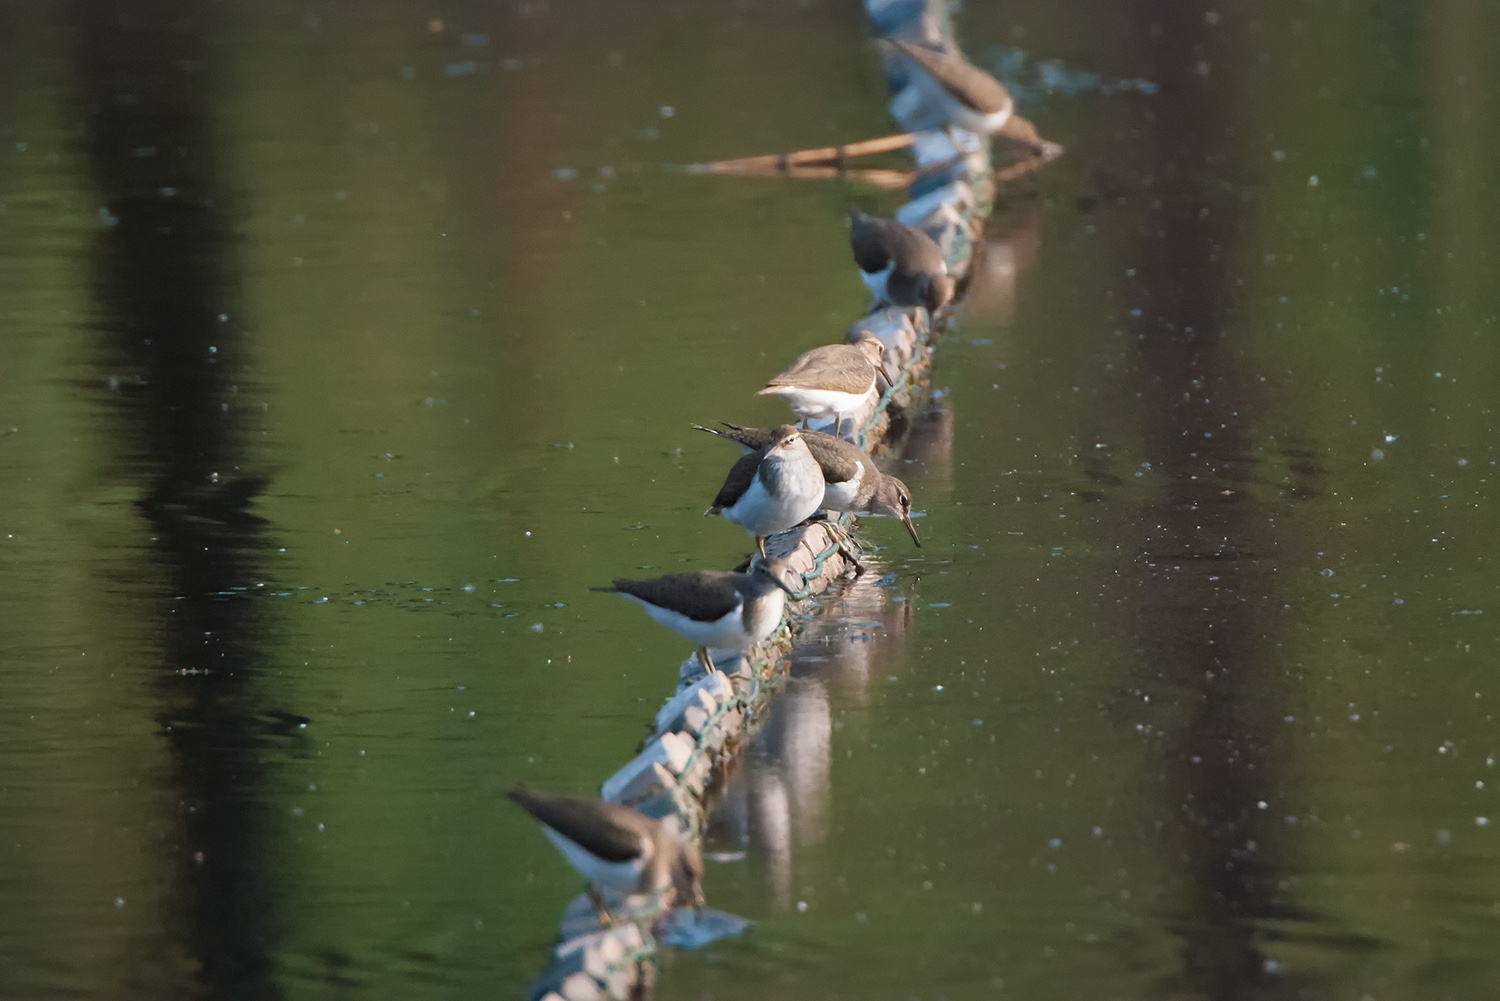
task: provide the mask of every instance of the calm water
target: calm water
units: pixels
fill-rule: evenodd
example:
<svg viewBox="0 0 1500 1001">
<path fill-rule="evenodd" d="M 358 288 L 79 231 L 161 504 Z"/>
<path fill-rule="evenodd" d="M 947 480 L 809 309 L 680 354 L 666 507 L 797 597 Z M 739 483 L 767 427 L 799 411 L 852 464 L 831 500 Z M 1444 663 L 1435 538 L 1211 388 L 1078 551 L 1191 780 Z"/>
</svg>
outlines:
<svg viewBox="0 0 1500 1001">
<path fill-rule="evenodd" d="M 632 754 L 686 647 L 631 608 L 585 590 L 622 573 L 734 564 L 746 549 L 739 529 L 700 515 L 733 455 L 689 422 L 777 420 L 777 406 L 750 393 L 801 349 L 835 338 L 865 304 L 840 221 L 848 203 L 889 212 L 899 198 L 844 184 L 681 176 L 663 166 L 863 138 L 888 128 L 879 65 L 853 0 L 773 3 L 96 3 L 0 8 L 0 997 L 514 998 L 545 964 L 560 910 L 580 881 L 501 791 L 515 781 L 586 794 Z M 1469 0 L 1419 4 L 1103 2 L 975 4 L 958 18 L 962 42 L 982 62 L 1021 66 L 1025 111 L 1069 152 L 996 214 L 984 273 L 933 373 L 940 395 L 902 469 L 924 514 L 920 552 L 892 520 L 866 522 L 880 564 L 817 623 L 713 825 L 708 900 L 757 922 L 745 938 L 662 957 L 662 998 L 1492 998 L 1500 988 L 1500 681 L 1497 212 L 1500 10 Z"/>
</svg>

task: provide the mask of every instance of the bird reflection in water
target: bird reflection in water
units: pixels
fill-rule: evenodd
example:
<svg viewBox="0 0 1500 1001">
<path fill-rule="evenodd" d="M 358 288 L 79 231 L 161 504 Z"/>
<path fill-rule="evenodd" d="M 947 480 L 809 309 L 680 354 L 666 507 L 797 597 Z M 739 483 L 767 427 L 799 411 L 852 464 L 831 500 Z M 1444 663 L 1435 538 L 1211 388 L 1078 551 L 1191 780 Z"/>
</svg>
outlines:
<svg viewBox="0 0 1500 1001">
<path fill-rule="evenodd" d="M 977 324 L 1007 326 L 1013 323 L 1016 299 L 1016 283 L 1019 275 L 1035 258 L 1040 242 L 1040 204 L 1034 200 L 1025 203 L 1003 220 L 991 223 L 984 235 L 961 305 L 964 322 L 971 326 Z"/>
<path fill-rule="evenodd" d="M 705 833 L 705 855 L 714 862 L 747 859 L 768 888 L 774 907 L 790 908 L 795 848 L 822 842 L 828 835 L 835 709 L 866 704 L 870 677 L 880 664 L 899 661 L 911 630 L 911 600 L 894 599 L 878 562 L 870 561 L 866 573 L 821 598 L 823 607 L 798 637 L 792 652 L 790 675 L 770 703 L 768 715 L 740 769 L 728 776 Z"/>
</svg>

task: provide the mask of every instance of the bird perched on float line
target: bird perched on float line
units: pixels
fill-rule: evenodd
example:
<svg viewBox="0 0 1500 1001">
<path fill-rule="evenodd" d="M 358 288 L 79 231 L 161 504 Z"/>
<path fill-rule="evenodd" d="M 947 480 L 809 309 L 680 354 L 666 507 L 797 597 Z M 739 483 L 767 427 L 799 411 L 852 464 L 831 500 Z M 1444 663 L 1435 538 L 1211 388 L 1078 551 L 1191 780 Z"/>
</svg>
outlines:
<svg viewBox="0 0 1500 1001">
<path fill-rule="evenodd" d="M 854 343 L 822 346 L 803 353 L 788 367 L 770 380 L 756 395 L 780 395 L 806 428 L 809 419 L 833 419 L 835 435 L 841 434 L 844 421 L 878 398 L 878 378 L 885 377 L 884 348 L 878 337 L 865 330 Z"/>
<path fill-rule="evenodd" d="M 782 425 L 772 433 L 764 450 L 755 455 L 742 456 L 732 467 L 706 515 L 720 514 L 753 535 L 759 556 L 766 556 L 764 538 L 798 525 L 817 511 L 824 493 L 824 481 L 818 464 L 809 451 L 801 431 L 791 425 Z"/>
<path fill-rule="evenodd" d="M 715 670 L 709 649 L 747 650 L 770 635 L 779 627 L 784 610 L 786 594 L 792 591 L 789 566 L 781 560 L 756 559 L 746 573 L 710 570 L 668 575 L 646 580 L 615 579 L 610 587 L 591 590 L 619 594 L 643 607 L 653 620 L 697 644 L 697 656 L 705 671 Z"/>
<path fill-rule="evenodd" d="M 506 794 L 542 824 L 544 832 L 568 862 L 591 882 L 587 892 L 603 924 L 613 924 L 604 895 L 618 902 L 635 893 L 661 894 L 669 905 L 703 907 L 704 901 L 701 885 L 702 863 L 698 849 L 659 821 L 627 807 L 608 801 L 552 796 L 517 785 Z"/>
<path fill-rule="evenodd" d="M 961 55 L 897 40 L 887 40 L 887 44 L 905 56 L 914 71 L 911 80 L 930 107 L 941 112 L 948 124 L 981 135 L 992 135 L 1006 125 L 1014 112 L 1014 102 L 1005 87 L 990 74 L 975 66 Z"/>
<path fill-rule="evenodd" d="M 910 491 L 900 479 L 880 471 L 868 453 L 842 438 L 815 431 L 802 431 L 803 440 L 822 471 L 825 484 L 821 509 L 833 511 L 866 512 L 891 515 L 900 519 L 916 545 L 922 546 L 911 519 L 912 500 Z M 751 457 L 766 448 L 772 435 L 769 430 L 747 427 L 721 422 L 726 431 L 693 424 L 698 429 L 734 441 Z"/>
<path fill-rule="evenodd" d="M 857 208 L 851 208 L 849 212 L 851 249 L 864 281 L 875 297 L 876 305 L 923 306 L 932 314 L 953 299 L 956 281 L 948 273 L 947 263 L 940 247 L 925 232 L 900 222 L 867 214 Z"/>
</svg>

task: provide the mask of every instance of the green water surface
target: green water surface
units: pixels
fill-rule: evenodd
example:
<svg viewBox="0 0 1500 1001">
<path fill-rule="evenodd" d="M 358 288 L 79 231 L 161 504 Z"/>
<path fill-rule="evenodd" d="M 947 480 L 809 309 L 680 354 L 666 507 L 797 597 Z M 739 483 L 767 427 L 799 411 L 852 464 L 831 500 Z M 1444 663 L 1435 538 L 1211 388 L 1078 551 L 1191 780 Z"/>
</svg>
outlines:
<svg viewBox="0 0 1500 1001">
<path fill-rule="evenodd" d="M 515 998 L 547 963 L 559 912 L 581 882 L 502 790 L 515 782 L 586 795 L 634 753 L 688 646 L 625 604 L 586 590 L 615 576 L 734 565 L 748 546 L 736 527 L 702 516 L 734 454 L 689 423 L 782 419 L 754 390 L 800 351 L 838 338 L 868 302 L 846 250 L 845 207 L 893 212 L 901 196 L 849 183 L 685 176 L 670 165 L 869 138 L 889 130 L 880 62 L 856 2 L 103 2 L 0 8 L 0 997 Z M 935 363 L 933 408 L 899 471 L 915 490 L 922 550 L 892 520 L 866 521 L 873 572 L 830 597 L 712 823 L 708 900 L 755 922 L 745 937 L 661 956 L 660 998 L 1493 998 L 1500 989 L 1500 812 L 1496 468 L 1500 10 L 1481 2 L 1027 2 L 960 10 L 959 39 L 986 66 L 1016 65 L 1023 111 L 1068 153 L 999 203 L 981 273 Z"/>
</svg>

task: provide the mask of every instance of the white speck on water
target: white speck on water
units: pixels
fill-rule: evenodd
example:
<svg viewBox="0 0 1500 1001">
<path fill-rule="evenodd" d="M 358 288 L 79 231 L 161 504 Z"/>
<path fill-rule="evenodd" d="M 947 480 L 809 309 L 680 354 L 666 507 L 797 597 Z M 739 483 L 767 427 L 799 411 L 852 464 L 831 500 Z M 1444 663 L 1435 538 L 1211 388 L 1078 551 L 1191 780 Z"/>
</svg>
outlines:
<svg viewBox="0 0 1500 1001">
<path fill-rule="evenodd" d="M 1317 175 L 1311 175 L 1308 182 L 1309 187 L 1315 187 L 1319 185 L 1319 180 Z"/>
<path fill-rule="evenodd" d="M 1476 826 L 1483 827 L 1488 826 L 1489 822 L 1489 818 L 1484 816 L 1477 816 L 1475 819 Z"/>
<path fill-rule="evenodd" d="M 980 718 L 976 718 L 971 722 L 975 726 L 982 726 L 984 721 Z"/>
<path fill-rule="evenodd" d="M 809 907 L 808 903 L 804 900 L 799 900 L 796 906 L 799 913 L 806 913 Z"/>
<path fill-rule="evenodd" d="M 1285 150 L 1277 150 L 1272 153 L 1273 159 L 1278 162 L 1284 161 L 1286 156 Z"/>
<path fill-rule="evenodd" d="M 944 686 L 940 685 L 935 685 L 933 689 L 936 692 L 941 692 L 944 690 Z"/>
<path fill-rule="evenodd" d="M 1369 179 L 1375 178 L 1378 174 L 1377 168 L 1373 166 L 1367 166 L 1363 168 L 1362 175 L 1364 178 Z"/>
<path fill-rule="evenodd" d="M 1371 459 L 1374 461 L 1378 461 L 1383 460 L 1385 454 L 1383 449 L 1375 448 L 1371 452 Z"/>
<path fill-rule="evenodd" d="M 1333 577 L 1334 573 L 1331 569 L 1326 568 L 1320 571 L 1320 575 L 1326 578 Z"/>
<path fill-rule="evenodd" d="M 1264 810 L 1268 809 L 1268 805 L 1267 801 L 1262 800 L 1257 802 L 1257 808 L 1260 810 Z"/>
<path fill-rule="evenodd" d="M 122 909 L 125 905 L 125 899 L 122 897 L 116 897 L 114 901 L 114 906 L 118 909 Z"/>
<path fill-rule="evenodd" d="M 463 586 L 462 590 L 468 593 L 472 593 L 478 589 L 472 584 L 467 584 Z"/>
<path fill-rule="evenodd" d="M 560 180 L 572 180 L 578 178 L 578 172 L 575 168 L 561 167 L 554 170 L 554 177 Z"/>
<path fill-rule="evenodd" d="M 1440 829 L 1436 832 L 1435 839 L 1440 846 L 1446 846 L 1450 844 L 1452 837 L 1451 832 L 1446 829 Z"/>
<path fill-rule="evenodd" d="M 1054 849 L 1060 848 L 1062 845 L 1062 839 L 1053 837 L 1048 842 L 1048 847 Z"/>
<path fill-rule="evenodd" d="M 1275 974 L 1279 973 L 1281 969 L 1281 965 L 1278 961 L 1271 959 L 1266 959 L 1263 963 L 1263 971 L 1268 974 Z"/>
<path fill-rule="evenodd" d="M 544 628 L 543 624 L 538 622 L 539 623 L 534 623 L 529 626 L 530 631 L 537 633 L 542 633 Z"/>
<path fill-rule="evenodd" d="M 670 105 L 664 105 L 659 108 L 659 113 L 662 118 L 672 118 L 675 114 L 675 107 Z"/>
</svg>

